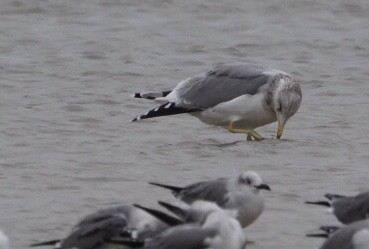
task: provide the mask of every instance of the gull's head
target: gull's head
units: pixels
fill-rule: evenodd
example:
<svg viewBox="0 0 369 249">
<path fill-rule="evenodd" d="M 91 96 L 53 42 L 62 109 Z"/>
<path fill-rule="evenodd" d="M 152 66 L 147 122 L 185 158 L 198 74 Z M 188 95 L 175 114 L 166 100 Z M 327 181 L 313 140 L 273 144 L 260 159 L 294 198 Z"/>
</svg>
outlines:
<svg viewBox="0 0 369 249">
<path fill-rule="evenodd" d="M 302 99 L 302 92 L 300 87 L 298 83 L 294 79 L 287 75 L 283 75 L 278 79 L 273 100 L 273 107 L 277 117 L 278 125 L 277 138 L 280 139 L 283 133 L 284 128 L 285 124 L 291 116 L 292 116 L 296 113 L 300 106 Z"/>
<path fill-rule="evenodd" d="M 263 183 L 261 178 L 256 172 L 252 171 L 247 171 L 239 175 L 238 180 L 238 184 L 250 188 L 250 187 L 256 190 L 263 190 L 261 189 L 267 190 L 271 190 L 269 186 L 268 185 Z"/>
</svg>

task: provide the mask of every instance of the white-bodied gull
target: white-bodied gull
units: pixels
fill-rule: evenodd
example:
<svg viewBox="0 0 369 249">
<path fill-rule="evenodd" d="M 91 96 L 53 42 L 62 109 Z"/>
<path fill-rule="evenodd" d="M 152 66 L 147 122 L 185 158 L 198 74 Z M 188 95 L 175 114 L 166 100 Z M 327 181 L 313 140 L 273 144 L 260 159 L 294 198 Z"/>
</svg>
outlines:
<svg viewBox="0 0 369 249">
<path fill-rule="evenodd" d="M 325 196 L 329 201 L 307 201 L 306 204 L 312 204 L 326 206 L 330 208 L 329 212 L 332 212 L 341 223 L 348 224 L 357 221 L 369 218 L 369 192 L 364 192 L 354 196 L 345 196 L 334 194 L 326 194 Z"/>
<path fill-rule="evenodd" d="M 214 202 L 224 209 L 234 209 L 238 211 L 238 219 L 242 227 L 246 227 L 256 220 L 264 210 L 265 202 L 263 195 L 260 191 L 263 190 L 270 190 L 269 186 L 263 183 L 259 175 L 253 171 L 246 171 L 234 178 L 223 178 L 195 183 L 184 187 L 179 187 L 156 183 L 150 183 L 150 184 L 166 188 L 171 190 L 175 197 L 186 203 L 190 204 L 197 200 L 204 200 Z"/>
<path fill-rule="evenodd" d="M 225 64 L 217 66 L 205 73 L 200 74 L 182 81 L 171 91 L 155 93 L 135 93 L 132 97 L 151 99 L 164 104 L 149 111 L 145 114 L 137 117 L 131 121 L 184 113 L 189 113 L 198 118 L 203 122 L 212 125 L 226 127 L 230 132 L 247 134 L 247 140 L 253 139 L 259 140 L 263 137 L 255 131 L 255 128 L 269 124 L 278 120 L 278 125 L 277 138 L 281 138 L 286 121 L 296 113 L 301 103 L 302 97 L 301 89 L 298 83 L 287 73 L 274 69 L 270 69 L 255 65 L 246 63 L 236 63 L 232 64 Z"/>
<path fill-rule="evenodd" d="M 35 243 L 30 246 L 44 246 L 51 245 L 59 249 L 70 249 L 74 248 L 83 249 L 94 249 L 105 248 L 105 246 L 110 246 L 114 248 L 117 246 L 108 243 L 110 240 L 118 238 L 139 239 L 145 239 L 165 230 L 169 226 L 148 213 L 139 208 L 128 205 L 120 206 L 104 209 L 85 217 L 77 224 L 73 228 L 69 235 L 65 238 L 36 243 Z"/>
<path fill-rule="evenodd" d="M 0 230 L 0 249 L 9 249 L 9 240 L 7 236 Z"/>
<path fill-rule="evenodd" d="M 228 212 L 220 208 L 214 203 L 203 201 L 196 201 L 193 205 L 197 212 L 201 212 L 203 218 L 200 222 L 180 225 L 169 228 L 160 234 L 149 239 L 128 242 L 116 241 L 116 243 L 121 243 L 135 248 L 154 249 L 175 249 L 179 248 L 184 249 L 202 249 L 206 248 L 219 249 L 244 249 L 246 244 L 246 238 L 238 221 L 233 217 L 232 212 Z"/>
<path fill-rule="evenodd" d="M 361 221 L 357 221 L 338 229 L 334 226 L 333 232 L 329 231 L 324 231 L 327 232 L 320 237 L 327 237 L 327 239 L 319 249 L 369 249 L 369 220 L 363 220 Z M 314 237 L 320 236 L 315 234 L 308 234 L 307 236 Z"/>
</svg>

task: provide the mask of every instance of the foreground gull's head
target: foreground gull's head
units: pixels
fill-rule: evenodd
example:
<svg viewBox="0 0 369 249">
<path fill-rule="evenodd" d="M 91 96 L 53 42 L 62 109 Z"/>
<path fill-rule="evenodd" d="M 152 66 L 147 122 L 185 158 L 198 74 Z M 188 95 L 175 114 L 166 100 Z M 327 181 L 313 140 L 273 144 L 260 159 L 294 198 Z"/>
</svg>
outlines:
<svg viewBox="0 0 369 249">
<path fill-rule="evenodd" d="M 256 190 L 271 190 L 269 186 L 268 185 L 263 183 L 261 177 L 256 172 L 252 171 L 247 171 L 239 175 L 238 180 L 239 185 L 242 186 L 251 187 L 255 189 Z"/>
<path fill-rule="evenodd" d="M 300 86 L 296 83 L 294 79 L 287 75 L 283 75 L 279 78 L 276 78 L 276 82 L 277 86 L 276 87 L 273 101 L 275 114 L 276 113 L 278 124 L 277 138 L 280 139 L 283 133 L 284 127 L 289 118 L 293 116 L 298 110 L 302 100 L 302 94 Z"/>
</svg>

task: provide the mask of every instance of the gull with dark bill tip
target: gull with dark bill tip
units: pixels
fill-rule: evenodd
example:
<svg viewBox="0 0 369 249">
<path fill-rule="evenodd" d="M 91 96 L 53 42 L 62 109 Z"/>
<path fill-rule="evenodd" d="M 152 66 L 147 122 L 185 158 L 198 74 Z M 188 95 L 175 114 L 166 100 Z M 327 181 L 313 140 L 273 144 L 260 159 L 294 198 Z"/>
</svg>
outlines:
<svg viewBox="0 0 369 249">
<path fill-rule="evenodd" d="M 326 194 L 325 196 L 329 201 L 307 201 L 306 204 L 311 204 L 325 206 L 330 208 L 329 211 L 333 213 L 340 222 L 344 224 L 348 224 L 357 221 L 369 218 L 369 192 L 364 192 L 354 196 L 345 196 L 334 194 Z"/>
<path fill-rule="evenodd" d="M 135 93 L 132 97 L 150 99 L 163 104 L 151 110 L 144 114 L 133 119 L 132 121 L 184 113 L 188 113 L 198 118 L 203 122 L 210 125 L 220 126 L 228 129 L 229 132 L 246 134 L 248 140 L 260 140 L 264 138 L 254 130 L 257 128 L 278 121 L 277 138 L 280 139 L 283 133 L 286 122 L 298 111 L 302 98 L 302 94 L 300 86 L 289 74 L 275 69 L 271 69 L 247 63 L 234 63 L 232 64 L 223 64 L 215 67 L 209 71 L 195 76 L 182 81 L 171 91 L 152 93 Z"/>
<path fill-rule="evenodd" d="M 170 189 L 175 197 L 186 203 L 191 204 L 197 200 L 204 200 L 214 202 L 221 207 L 227 209 L 234 209 L 238 211 L 238 215 L 237 217 L 242 227 L 247 227 L 257 219 L 264 210 L 265 202 L 264 198 L 260 190 L 270 190 L 269 186 L 263 183 L 259 175 L 253 171 L 246 171 L 233 178 L 222 178 L 214 180 L 200 182 L 188 185 L 184 187 L 180 187 L 157 183 L 150 183 L 150 184 Z"/>
</svg>

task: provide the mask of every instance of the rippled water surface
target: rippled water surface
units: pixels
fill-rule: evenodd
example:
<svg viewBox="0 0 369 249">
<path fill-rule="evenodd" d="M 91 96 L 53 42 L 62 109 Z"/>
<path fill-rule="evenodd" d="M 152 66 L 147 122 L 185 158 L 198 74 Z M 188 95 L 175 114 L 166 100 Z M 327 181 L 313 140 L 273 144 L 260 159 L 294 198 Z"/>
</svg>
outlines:
<svg viewBox="0 0 369 249">
<path fill-rule="evenodd" d="M 26 248 L 28 244 L 37 240 L 58 238 L 67 234 L 71 226 L 81 217 L 97 209 L 120 203 L 140 203 L 154 207 L 157 199 L 171 201 L 172 197 L 167 192 L 147 185 L 148 180 L 182 185 L 197 181 L 235 175 L 247 169 L 256 170 L 274 191 L 266 193 L 267 207 L 260 219 L 246 230 L 248 239 L 256 242 L 248 248 L 270 249 L 317 248 L 323 240 L 303 237 L 306 232 L 324 224 L 338 224 L 334 217 L 325 213 L 319 208 L 304 205 L 304 200 L 317 200 L 326 192 L 353 194 L 368 189 L 369 113 L 369 23 L 369 4 L 367 0 L 310 1 L 298 0 L 257 1 L 216 1 L 173 0 L 129 1 L 107 0 L 101 1 L 3 0 L 0 4 L 0 226 L 10 236 L 12 248 Z M 187 115 L 154 119 L 137 123 L 129 123 L 132 118 L 156 105 L 150 101 L 131 99 L 128 94 L 142 90 L 169 90 L 181 80 L 208 69 L 219 62 L 251 62 L 279 69 L 290 73 L 300 82 L 303 92 L 303 101 L 299 112 L 288 122 L 283 141 L 275 140 L 276 124 L 260 128 L 259 132 L 270 138 L 261 142 L 246 142 L 244 136 L 206 125 Z"/>
</svg>

